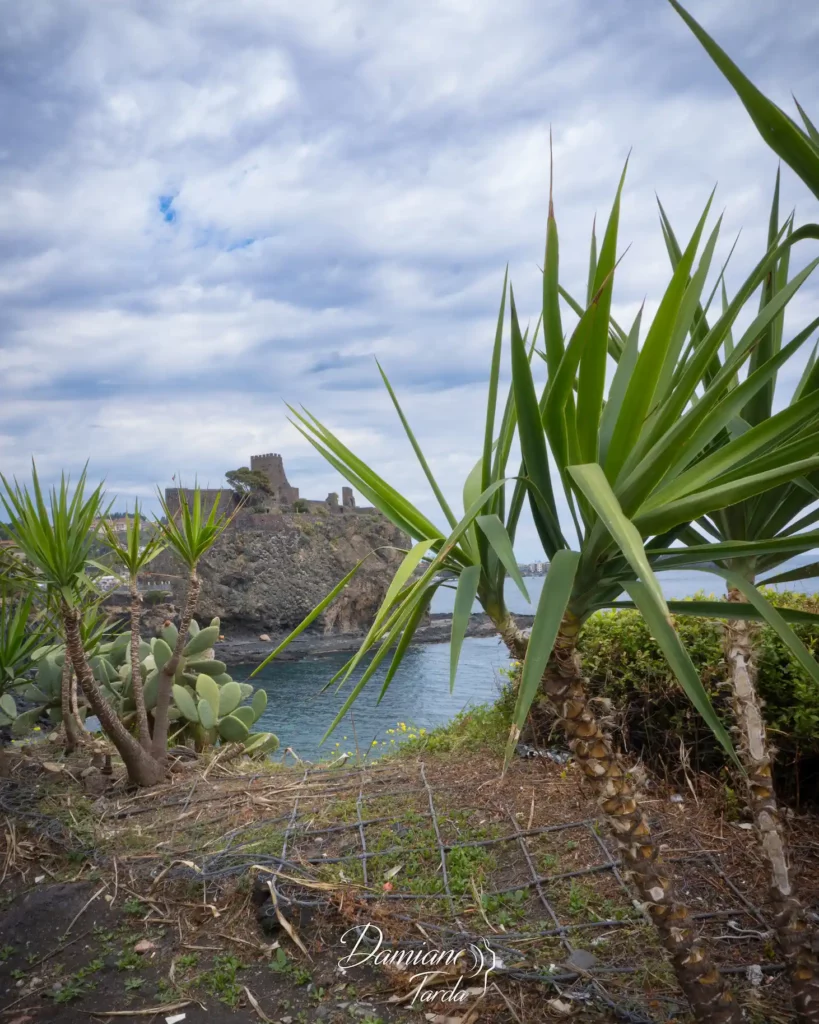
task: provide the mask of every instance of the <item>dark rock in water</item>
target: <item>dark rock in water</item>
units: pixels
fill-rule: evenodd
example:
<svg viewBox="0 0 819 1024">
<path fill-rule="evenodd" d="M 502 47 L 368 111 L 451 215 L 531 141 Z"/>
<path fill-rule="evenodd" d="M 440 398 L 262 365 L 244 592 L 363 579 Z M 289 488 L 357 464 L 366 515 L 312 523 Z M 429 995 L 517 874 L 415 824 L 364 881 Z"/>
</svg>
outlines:
<svg viewBox="0 0 819 1024">
<path fill-rule="evenodd" d="M 296 661 L 306 657 L 317 658 L 341 652 L 354 652 L 359 646 L 365 634 L 364 629 L 354 632 L 325 634 L 321 629 L 307 629 L 277 656 L 277 661 Z M 217 657 L 229 665 L 244 663 L 258 663 L 271 653 L 288 634 L 289 630 L 271 634 L 271 643 L 263 643 L 242 627 L 223 624 L 226 639 L 216 645 Z M 451 616 L 432 616 L 428 623 L 418 626 L 413 643 L 448 643 L 451 637 Z M 496 634 L 495 628 L 486 615 L 472 615 L 466 630 L 466 637 L 488 637 Z M 531 623 L 531 617 L 519 616 L 518 621 L 520 625 Z"/>
</svg>

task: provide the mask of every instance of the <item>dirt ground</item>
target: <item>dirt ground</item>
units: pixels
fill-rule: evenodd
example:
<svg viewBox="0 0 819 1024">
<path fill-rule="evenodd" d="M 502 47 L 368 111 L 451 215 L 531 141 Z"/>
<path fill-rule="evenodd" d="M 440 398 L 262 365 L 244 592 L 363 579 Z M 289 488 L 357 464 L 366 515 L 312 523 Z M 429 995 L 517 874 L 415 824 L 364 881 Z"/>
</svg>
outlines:
<svg viewBox="0 0 819 1024">
<path fill-rule="evenodd" d="M 361 1024 L 575 1021 L 688 1022 L 666 959 L 619 869 L 615 855 L 575 766 L 539 758 L 514 762 L 504 777 L 497 757 L 478 754 L 378 762 L 366 768 L 276 769 L 254 765 L 182 765 L 167 784 L 147 793 L 127 791 L 121 776 L 88 775 L 81 755 L 71 762 L 42 746 L 6 764 L 0 790 L 0 1021 L 6 1024 L 94 1021 L 255 1022 Z M 646 804 L 665 859 L 673 863 L 679 893 L 697 915 L 704 940 L 729 976 L 751 1022 L 788 1022 L 792 1017 L 764 905 L 764 874 L 740 809 L 704 785 L 701 792 L 669 793 L 653 786 Z M 382 952 L 462 951 L 413 999 L 418 975 L 430 967 L 373 963 L 339 968 L 357 938 L 351 927 L 382 935 Z M 791 818 L 788 825 L 801 896 L 819 912 L 819 844 L 814 820 Z"/>
</svg>

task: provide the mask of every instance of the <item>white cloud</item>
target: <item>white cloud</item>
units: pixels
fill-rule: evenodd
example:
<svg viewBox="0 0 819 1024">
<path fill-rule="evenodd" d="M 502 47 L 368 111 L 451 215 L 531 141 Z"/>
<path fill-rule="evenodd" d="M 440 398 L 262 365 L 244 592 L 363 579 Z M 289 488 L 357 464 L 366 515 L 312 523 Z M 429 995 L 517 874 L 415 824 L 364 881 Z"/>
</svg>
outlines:
<svg viewBox="0 0 819 1024">
<path fill-rule="evenodd" d="M 656 188 L 681 240 L 688 238 L 716 181 L 713 219 L 726 210 L 714 265 L 721 264 L 741 226 L 743 234 L 727 276 L 735 287 L 763 251 L 775 163 L 728 86 L 670 7 L 647 0 L 576 1 L 422 0 L 418 3 L 318 0 L 97 4 L 20 4 L 6 22 L 0 52 L 15 103 L 3 126 L 0 203 L 0 466 L 23 474 L 33 452 L 47 475 L 91 461 L 115 491 L 147 497 L 176 471 L 213 483 L 256 450 L 282 450 L 301 492 L 322 495 L 340 483 L 287 422 L 282 399 L 307 405 L 431 514 L 433 506 L 372 360 L 382 359 L 433 467 L 454 501 L 480 450 L 486 374 L 504 266 L 508 261 L 523 320 L 536 319 L 548 193 L 550 124 L 554 135 L 555 197 L 564 281 L 582 298 L 592 218 L 601 236 L 626 154 L 632 149 L 622 207 L 620 249 L 632 245 L 617 273 L 614 313 L 628 325 L 644 299 L 650 317 L 670 273 L 653 201 Z M 818 93 L 816 16 L 799 0 L 785 0 L 774 9 L 733 0 L 690 0 L 693 12 L 782 104 Z M 783 178 L 783 211 L 798 203 L 800 220 L 819 217 L 819 206 L 786 169 Z M 811 280 L 791 306 L 788 325 L 795 330 L 812 316 L 819 286 Z M 520 556 L 536 557 L 536 542 L 526 526 Z M 788 387 L 799 373 L 795 365 L 783 377 Z"/>
</svg>

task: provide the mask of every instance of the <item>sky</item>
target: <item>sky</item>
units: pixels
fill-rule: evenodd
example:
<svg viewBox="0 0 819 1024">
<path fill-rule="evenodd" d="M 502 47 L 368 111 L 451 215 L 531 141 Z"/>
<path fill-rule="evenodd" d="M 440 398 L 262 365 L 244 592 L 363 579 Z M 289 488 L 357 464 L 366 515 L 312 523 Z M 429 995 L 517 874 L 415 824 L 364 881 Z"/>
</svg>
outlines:
<svg viewBox="0 0 819 1024">
<path fill-rule="evenodd" d="M 88 465 L 121 509 L 138 497 L 155 509 L 155 491 L 179 480 L 220 487 L 226 471 L 248 463 L 251 453 L 282 452 L 289 478 L 305 497 L 321 498 L 344 483 L 288 422 L 286 402 L 306 407 L 426 513 L 440 518 L 377 373 L 380 360 L 448 497 L 459 506 L 462 483 L 480 453 L 489 363 L 504 270 L 508 262 L 522 319 L 536 322 L 548 199 L 550 126 L 553 134 L 555 205 L 564 285 L 583 294 L 592 218 L 606 219 L 628 153 L 619 249 L 627 253 L 616 276 L 613 314 L 629 323 L 643 300 L 651 314 L 670 274 L 657 219 L 656 192 L 681 237 L 690 232 L 715 185 L 714 218 L 724 212 L 717 263 L 742 231 L 727 277 L 730 290 L 762 255 L 776 164 L 733 92 L 665 0 L 413 0 L 344 0 L 120 1 L 33 0 L 6 6 L 0 34 L 0 471 L 26 480 L 32 456 L 46 482 Z M 819 116 L 819 7 L 803 0 L 689 0 L 688 8 L 765 92 L 790 111 L 792 93 Z M 789 169 L 783 169 L 782 206 L 802 221 L 819 219 L 819 206 Z M 787 334 L 803 326 L 819 298 L 819 272 L 791 303 Z M 528 521 L 516 544 L 520 561 L 536 560 L 542 552 Z M 786 373 L 779 393 L 799 374 L 796 365 Z"/>
</svg>

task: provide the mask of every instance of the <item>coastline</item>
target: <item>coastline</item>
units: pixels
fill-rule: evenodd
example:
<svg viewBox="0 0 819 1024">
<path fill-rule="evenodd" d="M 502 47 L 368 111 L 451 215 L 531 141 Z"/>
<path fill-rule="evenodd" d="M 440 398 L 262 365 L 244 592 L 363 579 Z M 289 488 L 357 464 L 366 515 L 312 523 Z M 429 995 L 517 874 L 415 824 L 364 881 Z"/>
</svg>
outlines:
<svg viewBox="0 0 819 1024">
<path fill-rule="evenodd" d="M 365 631 L 326 634 L 308 629 L 293 641 L 276 659 L 283 661 L 294 661 L 356 651 L 365 635 Z M 225 639 L 215 645 L 215 656 L 229 666 L 251 662 L 260 662 L 272 652 L 286 637 L 286 632 L 279 635 L 270 634 L 270 641 L 261 641 L 247 630 L 231 629 L 230 624 L 225 623 Z M 448 643 L 451 635 L 452 616 L 447 614 L 432 614 L 428 623 L 417 628 L 412 644 Z M 498 634 L 488 615 L 483 614 L 472 614 L 466 632 L 466 637 L 485 637 Z M 527 629 L 532 626 L 533 616 L 520 615 L 515 618 L 521 628 Z"/>
</svg>

